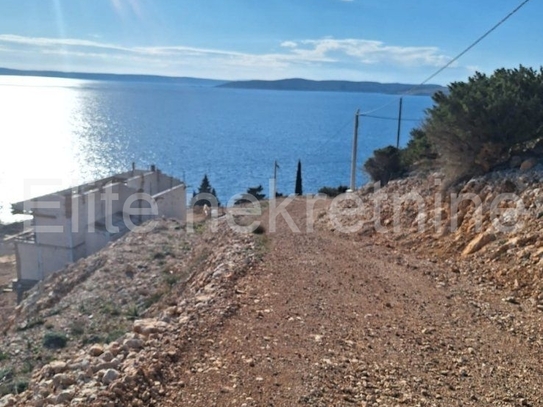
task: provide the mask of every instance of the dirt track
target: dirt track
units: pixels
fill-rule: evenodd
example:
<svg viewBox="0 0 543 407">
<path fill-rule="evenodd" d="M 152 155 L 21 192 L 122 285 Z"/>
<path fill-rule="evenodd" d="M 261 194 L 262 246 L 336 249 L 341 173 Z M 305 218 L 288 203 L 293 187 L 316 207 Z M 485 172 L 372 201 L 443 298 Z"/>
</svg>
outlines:
<svg viewBox="0 0 543 407">
<path fill-rule="evenodd" d="M 182 406 L 289 406 L 298 405 L 321 406 L 467 406 L 497 405 L 501 406 L 542 405 L 540 381 L 543 370 L 540 363 L 540 314 L 525 310 L 513 300 L 504 301 L 506 294 L 474 283 L 474 276 L 456 274 L 442 263 L 432 263 L 398 251 L 391 244 L 376 246 L 372 238 L 341 235 L 322 230 L 308 234 L 293 234 L 281 219 L 276 233 L 268 235 L 268 251 L 261 266 L 238 281 L 236 293 L 231 300 L 237 311 L 218 328 L 203 329 L 193 343 L 184 345 L 184 355 L 167 377 L 166 396 L 161 405 Z M 305 221 L 305 203 L 300 200 L 289 206 L 289 212 L 299 225 Z"/>
<path fill-rule="evenodd" d="M 60 358 L 68 371 L 63 377 L 75 386 L 51 388 L 49 364 L 34 374 L 35 383 L 14 405 L 37 405 L 32 398 L 41 391 L 58 404 L 108 406 L 312 406 L 542 406 L 541 375 L 541 314 L 528 299 L 517 298 L 480 278 L 476 270 L 467 272 L 453 267 L 443 258 L 431 261 L 411 254 L 406 246 L 384 236 L 344 235 L 320 227 L 311 233 L 294 233 L 279 216 L 276 231 L 272 234 L 266 214 L 262 217 L 268 233 L 262 236 L 236 235 L 224 226 L 216 235 L 202 226 L 194 236 L 194 259 L 200 268 L 188 284 L 175 285 L 170 293 L 150 308 L 147 318 L 135 320 L 132 334 L 141 344 L 136 352 L 126 350 L 117 366 L 122 377 L 112 384 L 103 384 L 99 367 L 75 374 L 83 359 L 89 359 L 89 349 L 71 348 Z M 163 248 L 176 242 L 182 247 L 182 230 L 170 225 L 177 234 L 156 231 L 148 236 L 130 236 L 102 253 L 112 265 L 107 274 L 99 266 L 91 281 L 108 281 L 113 274 L 126 279 L 125 265 L 117 260 L 134 251 L 144 257 L 131 259 L 136 264 L 146 261 L 140 273 L 150 277 L 152 269 L 163 270 L 150 248 Z M 306 230 L 306 201 L 298 198 L 287 209 L 301 230 Z M 81 309 L 75 296 L 74 309 L 48 315 L 48 323 Z M 163 324 L 146 336 L 135 325 Z M 126 345 L 124 341 L 106 345 L 118 351 Z M 84 273 L 88 264 L 84 260 L 74 272 Z M 90 358 L 93 363 L 103 363 L 99 356 Z M 209 253 L 204 262 L 197 253 Z M 39 338 L 41 326 L 33 333 Z"/>
</svg>

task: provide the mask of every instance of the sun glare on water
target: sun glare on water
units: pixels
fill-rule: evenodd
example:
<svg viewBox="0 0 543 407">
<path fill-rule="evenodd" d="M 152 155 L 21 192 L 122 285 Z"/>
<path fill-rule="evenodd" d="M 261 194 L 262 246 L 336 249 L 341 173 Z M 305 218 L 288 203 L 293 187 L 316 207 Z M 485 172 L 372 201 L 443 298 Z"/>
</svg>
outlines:
<svg viewBox="0 0 543 407">
<path fill-rule="evenodd" d="M 0 161 L 0 219 L 5 221 L 10 211 L 9 203 L 58 190 L 78 183 L 82 177 L 82 169 L 79 160 L 83 152 L 77 133 L 77 127 L 82 125 L 79 118 L 82 107 L 76 89 L 77 81 L 70 80 L 30 77 L 0 77 L 0 135 L 3 155 Z"/>
</svg>

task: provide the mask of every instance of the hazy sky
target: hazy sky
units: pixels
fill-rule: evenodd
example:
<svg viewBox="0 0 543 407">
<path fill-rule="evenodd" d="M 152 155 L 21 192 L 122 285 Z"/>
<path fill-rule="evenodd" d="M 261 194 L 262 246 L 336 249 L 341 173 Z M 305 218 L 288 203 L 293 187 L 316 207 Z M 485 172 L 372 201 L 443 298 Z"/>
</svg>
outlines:
<svg viewBox="0 0 543 407">
<path fill-rule="evenodd" d="M 520 0 L 207 0 L 0 0 L 0 66 L 9 68 L 118 73 L 138 73 L 230 79 L 270 79 L 289 78 L 367 80 L 419 83 L 461 51 L 518 5 Z M 431 82 L 445 84 L 453 80 L 464 80 L 476 70 L 490 73 L 498 67 L 541 66 L 543 51 L 543 1 L 532 0 L 514 16 L 457 63 Z"/>
</svg>

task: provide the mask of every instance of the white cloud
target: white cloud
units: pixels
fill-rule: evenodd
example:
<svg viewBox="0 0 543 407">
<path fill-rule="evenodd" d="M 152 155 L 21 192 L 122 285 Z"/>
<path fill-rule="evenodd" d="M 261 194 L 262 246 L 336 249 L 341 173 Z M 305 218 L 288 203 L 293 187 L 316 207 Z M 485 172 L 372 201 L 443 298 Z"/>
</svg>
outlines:
<svg viewBox="0 0 543 407">
<path fill-rule="evenodd" d="M 295 48 L 299 45 L 295 42 L 291 41 L 285 41 L 280 44 L 280 46 L 286 48 Z"/>
<path fill-rule="evenodd" d="M 63 47 L 67 46 L 72 47 L 99 48 L 121 51 L 130 51 L 132 49 L 111 44 L 88 40 L 65 38 L 67 39 L 36 37 L 26 37 L 17 35 L 1 34 L 0 37 L 0 43 L 24 45 L 38 47 Z"/>
<path fill-rule="evenodd" d="M 360 39 L 339 39 L 328 38 L 317 40 L 306 40 L 301 42 L 307 47 L 301 48 L 296 48 L 293 52 L 309 57 L 324 58 L 332 53 L 343 55 L 357 59 L 361 64 L 398 64 L 406 66 L 442 66 L 448 62 L 450 58 L 442 54 L 437 47 L 404 47 L 387 45 L 380 41 L 376 41 Z"/>
<path fill-rule="evenodd" d="M 93 40 L 66 38 L 27 37 L 18 35 L 2 34 L 0 38 L 0 52 L 6 52 L 6 46 L 13 52 L 27 52 L 32 51 L 42 55 L 60 54 L 71 57 L 63 62 L 84 66 L 81 61 L 94 61 L 98 70 L 108 71 L 108 60 L 120 60 L 125 59 L 136 64 L 132 69 L 141 67 L 141 73 L 176 74 L 180 72 L 150 72 L 149 68 L 158 66 L 181 67 L 192 66 L 196 71 L 200 67 L 223 69 L 227 68 L 232 72 L 237 68 L 250 72 L 253 77 L 269 75 L 273 69 L 285 73 L 316 69 L 327 70 L 335 69 L 339 72 L 346 69 L 361 71 L 365 68 L 390 67 L 394 69 L 418 67 L 427 69 L 442 66 L 450 60 L 436 47 L 411 47 L 388 45 L 383 42 L 363 39 L 341 39 L 327 38 L 296 41 L 285 41 L 279 44 L 282 50 L 274 53 L 251 53 L 208 48 L 199 48 L 187 46 L 158 46 L 150 47 L 126 46 Z M 69 65 L 58 69 L 72 69 Z"/>
</svg>

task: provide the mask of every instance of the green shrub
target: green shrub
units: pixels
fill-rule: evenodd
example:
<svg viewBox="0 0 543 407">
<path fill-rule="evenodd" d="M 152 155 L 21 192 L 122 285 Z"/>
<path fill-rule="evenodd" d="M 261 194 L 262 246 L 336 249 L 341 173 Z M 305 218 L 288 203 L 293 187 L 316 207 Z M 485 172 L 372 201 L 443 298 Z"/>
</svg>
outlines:
<svg viewBox="0 0 543 407">
<path fill-rule="evenodd" d="M 0 398 L 9 394 L 19 394 L 27 390 L 29 382 L 26 380 L 18 380 L 14 381 L 11 381 L 7 383 L 0 384 Z"/>
<path fill-rule="evenodd" d="M 401 150 L 401 162 L 403 167 L 410 169 L 423 161 L 430 162 L 436 159 L 437 156 L 432 145 L 428 139 L 426 132 L 420 128 L 414 128 L 410 133 L 410 139 L 406 147 Z"/>
<path fill-rule="evenodd" d="M 139 310 L 137 305 L 134 304 L 127 309 L 126 314 L 128 320 L 135 320 L 139 318 L 140 314 Z"/>
<path fill-rule="evenodd" d="M 60 349 L 65 347 L 68 341 L 67 337 L 64 333 L 60 332 L 48 332 L 44 335 L 42 343 L 44 347 L 50 349 Z"/>
<path fill-rule="evenodd" d="M 449 93 L 438 92 L 432 97 L 436 105 L 427 111 L 428 116 L 423 126 L 429 141 L 439 156 L 449 182 L 453 183 L 461 179 L 488 172 L 508 161 L 515 146 L 543 136 L 543 68 L 538 71 L 521 66 L 517 69 L 498 69 L 490 76 L 478 72 L 466 82 L 454 82 L 448 86 Z"/>
<path fill-rule="evenodd" d="M 19 394 L 27 390 L 28 388 L 29 382 L 26 380 L 17 380 L 13 385 L 13 393 L 18 394 Z"/>
<path fill-rule="evenodd" d="M 102 343 L 105 342 L 105 339 L 96 334 L 92 334 L 82 338 L 82 343 L 83 345 L 92 344 Z"/>
<path fill-rule="evenodd" d="M 347 186 L 340 185 L 337 188 L 324 186 L 318 190 L 319 195 L 320 194 L 324 194 L 331 198 L 335 197 L 344 193 L 348 190 Z"/>
<path fill-rule="evenodd" d="M 11 367 L 8 367 L 0 369 L 0 382 L 4 382 L 12 378 L 13 378 L 13 370 Z"/>
<path fill-rule="evenodd" d="M 23 362 L 23 364 L 19 371 L 19 373 L 24 374 L 28 374 L 32 372 L 35 366 L 35 363 L 33 359 L 25 359 Z"/>
<path fill-rule="evenodd" d="M 83 320 L 76 319 L 71 323 L 69 328 L 70 330 L 70 334 L 77 337 L 83 335 L 85 332 L 85 328 L 86 328 L 85 324 Z"/>
<path fill-rule="evenodd" d="M 155 292 L 154 294 L 149 297 L 145 299 L 143 304 L 145 309 L 149 308 L 150 307 L 154 304 L 160 301 L 160 300 L 164 294 L 165 293 L 159 292 Z"/>
<path fill-rule="evenodd" d="M 266 233 L 266 229 L 265 228 L 262 224 L 259 224 L 253 231 L 254 234 L 261 235 Z"/>
<path fill-rule="evenodd" d="M 45 324 L 45 320 L 41 317 L 40 318 L 39 316 L 35 318 L 27 321 L 21 326 L 16 329 L 19 331 L 24 331 L 32 329 L 38 326 L 40 326 Z"/>
<path fill-rule="evenodd" d="M 237 200 L 236 199 L 235 205 L 239 205 L 247 203 L 250 203 L 255 199 L 259 201 L 264 199 L 266 195 L 262 193 L 263 189 L 262 185 L 260 185 L 256 187 L 250 187 L 248 188 L 246 193 L 241 196 L 243 197 Z"/>
<path fill-rule="evenodd" d="M 179 274 L 171 273 L 165 273 L 164 276 L 164 281 L 170 288 L 177 284 L 181 279 L 181 277 Z"/>
<path fill-rule="evenodd" d="M 363 168 L 370 176 L 374 182 L 380 182 L 381 186 L 386 185 L 391 180 L 402 177 L 407 172 L 407 168 L 402 165 L 401 156 L 401 150 L 393 146 L 387 146 L 387 147 L 375 150 L 372 157 L 369 158 L 365 163 Z"/>
<path fill-rule="evenodd" d="M 127 333 L 125 332 L 127 331 L 119 330 L 113 330 L 106 335 L 105 339 L 105 343 L 109 344 L 110 343 L 115 341 L 120 338 Z"/>
<path fill-rule="evenodd" d="M 8 359 L 10 357 L 7 354 L 1 351 L 0 352 L 0 361 L 3 361 Z"/>
<path fill-rule="evenodd" d="M 100 307 L 103 313 L 112 316 L 117 316 L 121 315 L 121 313 L 119 307 L 115 304 L 111 302 L 107 302 L 103 304 Z"/>
</svg>

